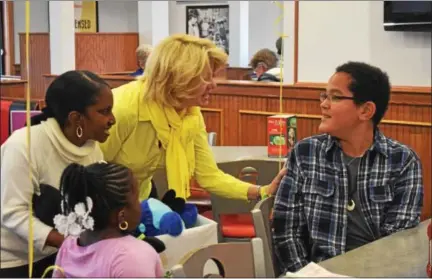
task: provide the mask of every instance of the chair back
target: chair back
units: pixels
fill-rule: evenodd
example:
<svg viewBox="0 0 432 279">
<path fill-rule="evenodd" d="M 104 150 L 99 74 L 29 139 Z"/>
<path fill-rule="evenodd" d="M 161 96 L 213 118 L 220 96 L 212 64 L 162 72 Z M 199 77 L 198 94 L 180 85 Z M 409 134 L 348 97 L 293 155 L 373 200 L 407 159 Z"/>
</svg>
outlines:
<svg viewBox="0 0 432 279">
<path fill-rule="evenodd" d="M 213 278 L 217 277 L 228 278 L 262 278 L 266 277 L 266 273 L 263 254 L 263 247 L 262 240 L 258 238 L 254 238 L 249 242 L 242 242 L 220 243 L 201 248 L 186 256 L 179 264 L 174 266 L 171 270 L 173 278 Z M 208 274 L 204 268 L 208 260 L 213 260 L 217 266 L 219 274 Z"/>
<path fill-rule="evenodd" d="M 218 165 L 219 169 L 228 174 L 239 178 L 252 184 L 263 185 L 269 184 L 279 172 L 279 162 L 275 161 L 255 160 L 243 160 L 239 161 L 235 161 L 219 163 Z M 235 200 L 222 197 L 211 194 L 211 200 L 213 217 L 214 221 L 218 223 L 218 234 L 219 242 L 223 242 L 226 241 L 222 232 L 222 226 L 220 218 L 221 215 L 240 214 L 250 214 L 257 202 L 253 201 Z M 235 240 L 241 240 L 240 238 Z"/>
<path fill-rule="evenodd" d="M 270 183 L 277 175 L 279 171 L 279 162 L 274 160 L 237 160 L 239 161 L 222 162 L 218 164 L 219 169 L 226 173 L 231 175 L 235 177 L 240 177 L 242 171 L 246 168 L 251 168 L 255 169 L 258 174 L 256 183 L 259 185 L 265 185 Z"/>
<path fill-rule="evenodd" d="M 261 238 L 263 242 L 264 254 L 267 276 L 273 278 L 276 276 L 277 270 L 276 261 L 274 257 L 273 243 L 272 239 L 271 222 L 272 219 L 271 216 L 274 203 L 274 197 L 269 197 L 256 204 L 256 205 L 252 211 L 252 214 L 256 236 L 256 237 Z"/>
</svg>

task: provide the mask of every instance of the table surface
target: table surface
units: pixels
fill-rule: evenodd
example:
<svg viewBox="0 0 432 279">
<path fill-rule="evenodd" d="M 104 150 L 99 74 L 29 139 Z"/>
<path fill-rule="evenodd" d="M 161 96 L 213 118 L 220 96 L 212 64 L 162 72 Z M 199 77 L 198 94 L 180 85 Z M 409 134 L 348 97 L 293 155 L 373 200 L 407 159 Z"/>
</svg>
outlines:
<svg viewBox="0 0 432 279">
<path fill-rule="evenodd" d="M 237 161 L 244 160 L 257 160 L 278 161 L 285 161 L 285 158 L 271 158 L 267 156 L 267 146 L 211 146 L 212 150 L 217 163 Z"/>
<path fill-rule="evenodd" d="M 411 229 L 398 232 L 351 251 L 347 253 L 319 263 L 319 265 L 334 273 L 356 277 L 412 277 L 423 278 L 427 277 L 426 270 L 426 266 L 428 261 L 429 247 L 429 243 L 427 235 L 427 227 L 430 223 L 431 219 L 424 221 L 416 227 Z"/>
</svg>

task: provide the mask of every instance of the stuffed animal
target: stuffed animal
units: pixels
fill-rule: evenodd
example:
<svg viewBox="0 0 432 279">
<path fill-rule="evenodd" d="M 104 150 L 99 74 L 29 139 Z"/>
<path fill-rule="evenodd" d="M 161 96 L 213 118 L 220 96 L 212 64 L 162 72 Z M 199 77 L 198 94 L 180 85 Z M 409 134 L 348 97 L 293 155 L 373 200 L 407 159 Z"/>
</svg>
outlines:
<svg viewBox="0 0 432 279">
<path fill-rule="evenodd" d="M 191 204 L 187 204 L 184 199 L 176 197 L 176 194 L 174 190 L 169 190 L 161 200 L 159 200 L 152 198 L 145 200 L 141 203 L 141 223 L 138 227 L 136 233 L 139 235 L 143 234 L 147 237 L 156 236 L 166 234 L 173 236 L 179 236 L 183 231 L 183 230 L 194 226 L 197 220 L 198 212 L 197 207 Z"/>
</svg>

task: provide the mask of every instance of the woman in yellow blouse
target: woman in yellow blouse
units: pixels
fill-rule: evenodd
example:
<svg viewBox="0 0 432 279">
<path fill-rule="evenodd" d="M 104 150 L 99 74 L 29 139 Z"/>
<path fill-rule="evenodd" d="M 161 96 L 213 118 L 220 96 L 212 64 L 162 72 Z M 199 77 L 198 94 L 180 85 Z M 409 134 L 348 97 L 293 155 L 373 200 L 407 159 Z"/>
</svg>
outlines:
<svg viewBox="0 0 432 279">
<path fill-rule="evenodd" d="M 101 145 L 105 160 L 125 165 L 132 170 L 140 185 L 140 199 L 148 199 L 151 189 L 151 179 L 157 167 L 166 166 L 169 188 L 174 189 L 179 197 L 187 198 L 190 194 L 189 182 L 193 176 L 203 188 L 214 194 L 233 199 L 253 200 L 275 193 L 280 181 L 284 174 L 284 169 L 279 173 L 270 185 L 262 187 L 243 182 L 219 170 L 217 166 L 208 142 L 206 129 L 200 107 L 207 104 L 209 100 L 209 93 L 215 86 L 213 78 L 227 64 L 227 55 L 210 41 L 185 34 L 169 36 L 155 48 L 148 60 L 145 74 L 134 81 L 113 90 L 114 96 L 114 105 L 113 112 L 116 118 L 116 124 L 112 127 L 107 141 Z"/>
</svg>

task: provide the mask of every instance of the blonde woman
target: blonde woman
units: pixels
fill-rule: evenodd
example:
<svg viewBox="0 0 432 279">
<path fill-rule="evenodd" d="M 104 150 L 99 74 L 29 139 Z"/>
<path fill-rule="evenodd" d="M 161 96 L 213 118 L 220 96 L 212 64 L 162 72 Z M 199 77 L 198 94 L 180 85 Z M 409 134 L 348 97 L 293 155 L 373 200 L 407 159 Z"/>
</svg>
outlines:
<svg viewBox="0 0 432 279">
<path fill-rule="evenodd" d="M 284 170 L 280 172 L 270 185 L 262 187 L 243 182 L 219 170 L 207 140 L 206 129 L 200 107 L 208 104 L 210 91 L 215 88 L 214 78 L 227 62 L 227 55 L 209 40 L 183 34 L 171 36 L 162 41 L 153 51 L 146 65 L 146 74 L 135 81 L 114 89 L 114 113 L 118 123 L 110 130 L 111 136 L 101 146 L 106 160 L 112 162 L 125 165 L 130 168 L 140 183 L 140 199 L 148 198 L 151 190 L 151 180 L 156 168 L 160 166 L 166 166 L 169 188 L 175 190 L 179 196 L 186 198 L 190 195 L 189 183 L 193 176 L 201 186 L 211 193 L 232 199 L 255 200 L 275 193 L 280 181 L 284 174 Z"/>
</svg>

